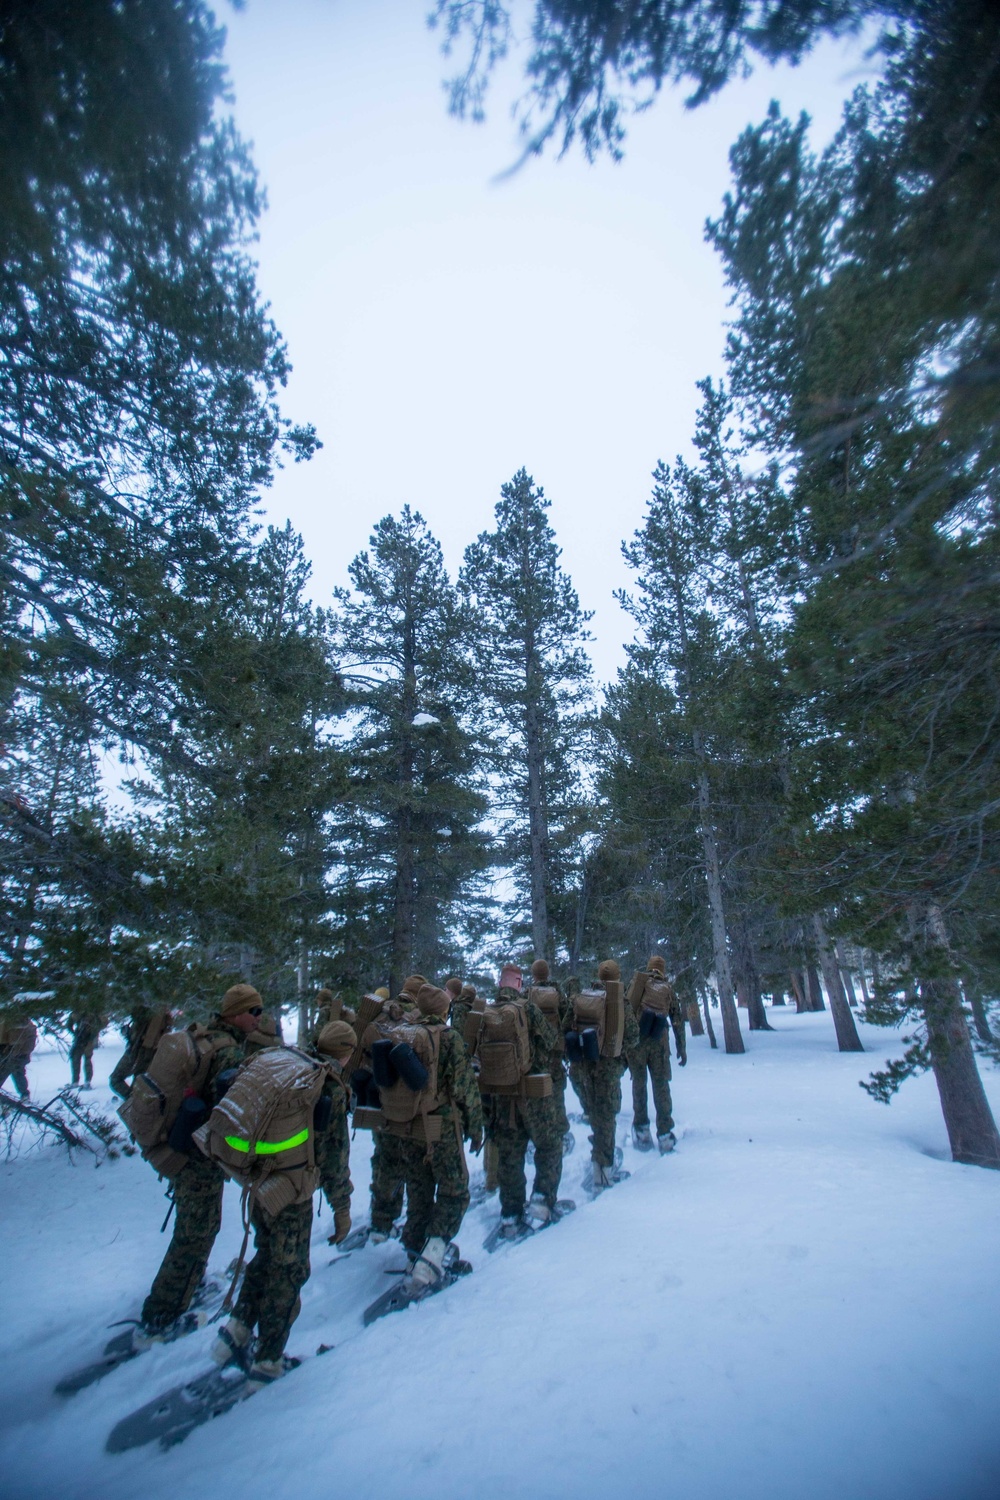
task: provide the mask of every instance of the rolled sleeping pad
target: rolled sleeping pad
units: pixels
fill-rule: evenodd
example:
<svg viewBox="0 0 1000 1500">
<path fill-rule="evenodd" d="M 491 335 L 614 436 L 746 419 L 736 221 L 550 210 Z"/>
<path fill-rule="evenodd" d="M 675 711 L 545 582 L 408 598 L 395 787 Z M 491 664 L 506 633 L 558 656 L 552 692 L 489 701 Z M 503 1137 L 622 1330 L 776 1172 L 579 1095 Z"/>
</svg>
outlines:
<svg viewBox="0 0 1000 1500">
<path fill-rule="evenodd" d="M 362 1108 L 369 1107 L 378 1107 L 378 1095 L 374 1085 L 371 1071 L 366 1068 L 359 1068 L 354 1071 L 351 1078 L 351 1085 L 355 1095 L 357 1106 Z M 372 1094 L 376 1095 L 374 1101 L 370 1098 Z"/>
<path fill-rule="evenodd" d="M 398 1079 L 398 1074 L 391 1059 L 394 1048 L 394 1044 L 388 1038 L 374 1042 L 372 1046 L 372 1072 L 375 1084 L 380 1089 L 387 1089 L 392 1087 Z"/>
<path fill-rule="evenodd" d="M 580 1036 L 584 1060 L 597 1061 L 600 1057 L 600 1049 L 599 1036 L 596 1028 L 589 1027 L 582 1030 Z"/>
<path fill-rule="evenodd" d="M 570 1031 L 565 1034 L 565 1046 L 566 1054 L 570 1062 L 578 1062 L 583 1060 L 583 1051 L 579 1033 L 575 1031 Z"/>
<path fill-rule="evenodd" d="M 666 1029 L 668 1019 L 666 1015 L 662 1014 L 656 1014 L 654 1025 L 651 1032 L 652 1038 L 657 1040 L 662 1037 Z"/>
<path fill-rule="evenodd" d="M 225 1096 L 238 1074 L 240 1068 L 230 1068 L 221 1072 L 216 1079 L 215 1086 L 216 1102 L 218 1103 Z"/>
<path fill-rule="evenodd" d="M 644 1007 L 641 1013 L 639 1025 L 640 1038 L 644 1040 L 649 1038 L 655 1035 L 655 1024 L 658 1018 L 657 1013 L 649 1009 Z"/>
<path fill-rule="evenodd" d="M 318 1133 L 322 1133 L 329 1127 L 332 1115 L 332 1097 L 324 1091 L 316 1101 L 313 1112 L 313 1129 Z"/>
<path fill-rule="evenodd" d="M 425 1088 L 429 1077 L 428 1071 L 410 1044 L 405 1042 L 401 1042 L 392 1048 L 389 1058 L 391 1064 L 404 1084 L 415 1093 Z"/>
</svg>

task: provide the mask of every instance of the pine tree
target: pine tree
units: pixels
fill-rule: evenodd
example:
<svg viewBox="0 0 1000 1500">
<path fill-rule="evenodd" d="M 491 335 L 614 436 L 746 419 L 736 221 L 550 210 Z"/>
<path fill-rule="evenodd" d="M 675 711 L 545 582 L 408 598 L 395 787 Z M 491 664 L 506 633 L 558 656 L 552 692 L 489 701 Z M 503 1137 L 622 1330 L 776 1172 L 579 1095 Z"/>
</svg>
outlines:
<svg viewBox="0 0 1000 1500">
<path fill-rule="evenodd" d="M 480 785 L 478 739 L 467 726 L 477 701 L 462 612 L 444 567 L 440 546 L 420 516 L 405 505 L 399 517 L 386 516 L 375 528 L 369 546 L 349 566 L 353 590 L 338 590 L 331 625 L 333 643 L 348 689 L 355 727 L 345 748 L 351 782 L 337 816 L 340 932 L 346 952 L 356 954 L 343 980 L 354 986 L 389 979 L 395 993 L 414 966 L 430 976 L 454 964 L 462 945 L 477 928 L 478 878 L 486 866 L 488 842 L 480 826 L 486 808 Z"/>
<path fill-rule="evenodd" d="M 551 504 L 522 467 L 503 488 L 495 510 L 495 530 L 483 533 L 467 548 L 458 585 L 475 628 L 476 679 L 494 750 L 493 804 L 501 820 L 505 854 L 526 909 L 533 953 L 552 958 L 550 946 L 559 936 L 571 948 L 570 926 L 575 924 L 575 901 L 567 901 L 579 859 L 578 851 L 586 824 L 579 780 L 591 690 L 591 670 L 586 651 L 588 613 L 582 610 L 570 579 L 559 564 L 560 551 L 546 513 Z"/>
</svg>

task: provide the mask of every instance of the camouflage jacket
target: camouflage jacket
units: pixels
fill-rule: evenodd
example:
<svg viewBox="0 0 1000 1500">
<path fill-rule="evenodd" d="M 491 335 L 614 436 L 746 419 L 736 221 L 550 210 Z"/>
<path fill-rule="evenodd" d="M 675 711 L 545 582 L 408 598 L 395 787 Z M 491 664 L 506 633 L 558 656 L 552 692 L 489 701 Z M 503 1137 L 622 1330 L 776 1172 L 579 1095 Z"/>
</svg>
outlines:
<svg viewBox="0 0 1000 1500">
<path fill-rule="evenodd" d="M 483 1139 L 484 1123 L 480 1094 L 464 1042 L 459 1034 L 447 1026 L 444 1017 L 428 1016 L 421 1017 L 420 1024 L 442 1030 L 438 1067 L 438 1092 L 447 1100 L 440 1110 L 442 1117 L 452 1119 L 454 1110 L 458 1111 L 464 1137 L 474 1141 Z"/>
<path fill-rule="evenodd" d="M 348 1120 L 349 1090 L 338 1069 L 337 1074 L 324 1085 L 322 1097 L 330 1100 L 330 1116 L 328 1126 L 315 1137 L 316 1159 L 320 1172 L 320 1186 L 333 1209 L 349 1207 L 353 1188 L 349 1173 L 350 1138 Z M 329 1063 L 330 1059 L 311 1049 L 314 1055 Z"/>
<path fill-rule="evenodd" d="M 239 1067 L 246 1057 L 246 1038 L 244 1033 L 219 1016 L 215 1016 L 207 1023 L 206 1030 L 208 1039 L 216 1043 L 228 1038 L 230 1045 L 220 1046 L 213 1052 L 202 1094 L 203 1099 L 210 1107 L 214 1107 L 219 1098 L 217 1083 L 220 1074 Z"/>
</svg>

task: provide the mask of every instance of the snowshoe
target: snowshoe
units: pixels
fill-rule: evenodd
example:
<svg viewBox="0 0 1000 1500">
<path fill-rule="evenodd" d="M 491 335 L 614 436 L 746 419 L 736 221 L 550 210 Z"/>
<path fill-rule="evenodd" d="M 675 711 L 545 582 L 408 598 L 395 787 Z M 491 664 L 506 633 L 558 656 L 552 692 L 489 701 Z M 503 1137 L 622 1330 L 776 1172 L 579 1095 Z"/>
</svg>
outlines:
<svg viewBox="0 0 1000 1500">
<path fill-rule="evenodd" d="M 562 1148 L 562 1153 L 564 1158 L 573 1153 L 576 1144 L 575 1137 L 572 1130 L 567 1130 L 563 1137 Z"/>
<path fill-rule="evenodd" d="M 188 1311 L 166 1329 L 144 1336 L 139 1332 L 141 1325 L 135 1322 L 107 1343 L 100 1359 L 71 1373 L 59 1381 L 54 1388 L 55 1394 L 66 1395 L 73 1394 L 95 1383 L 114 1370 L 157 1344 L 170 1343 L 205 1326 L 208 1320 L 211 1300 L 196 1310 Z M 221 1300 L 221 1292 L 216 1287 L 216 1300 Z"/>
<path fill-rule="evenodd" d="M 471 1272 L 472 1268 L 468 1262 L 456 1259 L 451 1266 L 444 1264 L 438 1281 L 415 1287 L 409 1274 L 404 1275 L 404 1279 L 382 1294 L 365 1309 L 363 1320 L 366 1327 L 382 1317 L 394 1312 L 402 1310 L 444 1290 L 462 1276 Z"/>
<path fill-rule="evenodd" d="M 221 1370 L 213 1370 L 166 1392 L 124 1418 L 112 1429 L 105 1446 L 108 1453 L 120 1453 L 158 1440 L 162 1449 L 167 1449 L 182 1441 L 196 1428 L 226 1412 L 261 1387 L 257 1382 L 251 1382 L 243 1369 L 234 1365 Z M 302 1361 L 285 1356 L 283 1362 L 284 1372 L 296 1368 Z"/>
<path fill-rule="evenodd" d="M 674 1132 L 671 1130 L 657 1137 L 657 1142 L 660 1154 L 664 1155 L 673 1151 L 676 1146 L 676 1138 Z"/>
<path fill-rule="evenodd" d="M 639 1126 L 633 1125 L 631 1133 L 633 1146 L 639 1151 L 648 1152 L 653 1149 L 653 1141 L 649 1125 Z"/>
</svg>

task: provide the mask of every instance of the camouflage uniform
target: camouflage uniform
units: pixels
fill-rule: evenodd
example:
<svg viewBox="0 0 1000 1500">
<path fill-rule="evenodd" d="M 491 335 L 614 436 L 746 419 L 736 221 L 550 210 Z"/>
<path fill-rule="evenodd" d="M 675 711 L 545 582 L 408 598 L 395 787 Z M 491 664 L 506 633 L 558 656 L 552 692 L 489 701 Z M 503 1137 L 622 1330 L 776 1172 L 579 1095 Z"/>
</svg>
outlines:
<svg viewBox="0 0 1000 1500">
<path fill-rule="evenodd" d="M 329 1125 L 316 1139 L 316 1158 L 320 1173 L 320 1185 L 330 1207 L 334 1212 L 342 1208 L 349 1208 L 353 1189 L 349 1171 L 350 1142 L 348 1121 L 349 1089 L 339 1077 L 334 1077 L 324 1087 L 324 1095 L 330 1099 L 331 1109 Z"/>
<path fill-rule="evenodd" d="M 371 1187 L 370 1224 L 372 1231 L 389 1235 L 403 1210 L 405 1183 L 405 1159 L 400 1140 L 384 1131 L 375 1131 L 371 1164 Z M 412 995 L 402 994 L 393 1002 L 385 1002 L 382 1013 L 387 1017 L 397 1019 L 414 1012 L 414 1000 Z M 370 1055 L 366 1053 L 365 1064 L 370 1068 Z"/>
<path fill-rule="evenodd" d="M 639 1044 L 639 1027 L 631 1006 L 626 1002 L 624 1008 L 624 1035 L 621 1055 L 617 1058 L 600 1058 L 596 1061 L 583 1061 L 573 1064 L 573 1069 L 580 1069 L 586 1093 L 587 1109 L 591 1125 L 592 1156 L 596 1165 L 611 1169 L 614 1164 L 616 1121 L 621 1108 L 621 1079 L 626 1067 L 626 1056 Z M 570 1007 L 565 1030 L 572 1027 L 572 1009 Z"/>
<path fill-rule="evenodd" d="M 19 1096 L 24 1100 L 30 1097 L 26 1068 L 34 1049 L 37 1039 L 37 1031 L 31 1020 L 21 1021 L 10 1021 L 0 1023 L 0 1088 L 11 1076 Z"/>
<path fill-rule="evenodd" d="M 309 1254 L 313 1207 L 311 1198 L 307 1203 L 288 1206 L 272 1217 L 258 1205 L 252 1211 L 255 1253 L 247 1268 L 233 1316 L 250 1329 L 257 1328 L 258 1337 L 254 1358 L 259 1361 L 281 1360 L 289 1333 L 301 1307 L 300 1292 L 310 1273 Z"/>
<path fill-rule="evenodd" d="M 89 1087 L 93 1079 L 93 1053 L 98 1044 L 100 1034 L 108 1023 L 108 1017 L 84 1013 L 74 1012 L 70 1018 L 70 1023 L 75 1028 L 69 1055 L 72 1075 L 72 1086 L 78 1086 L 82 1066 L 85 1082 Z"/>
<path fill-rule="evenodd" d="M 142 1324 L 151 1330 L 166 1327 L 185 1312 L 203 1277 L 214 1242 L 221 1226 L 222 1196 L 225 1176 L 220 1167 L 205 1158 L 193 1146 L 190 1160 L 173 1180 L 172 1191 L 175 1213 L 172 1239 L 142 1310 Z M 244 1033 L 217 1016 L 210 1025 L 207 1034 L 212 1041 L 228 1039 L 232 1045 L 221 1046 L 213 1054 L 202 1096 L 211 1108 L 217 1101 L 216 1083 L 220 1073 L 239 1066 L 244 1056 Z"/>
<path fill-rule="evenodd" d="M 533 1193 L 541 1196 L 551 1208 L 556 1203 L 562 1170 L 565 1113 L 556 1094 L 547 1099 L 533 1100 L 488 1095 L 487 1131 L 498 1150 L 498 1182 L 502 1216 L 518 1218 L 523 1215 L 527 1199 L 525 1157 L 529 1139 L 535 1147 Z M 532 1051 L 530 1071 L 534 1073 L 550 1073 L 554 1061 L 560 1062 L 555 1031 L 537 1006 L 514 989 L 502 988 L 498 991 L 498 1003 L 518 1003 L 527 1011 Z"/>
<path fill-rule="evenodd" d="M 482 1142 L 484 1130 L 483 1114 L 479 1092 L 464 1041 L 446 1026 L 443 1016 L 423 1015 L 419 1024 L 442 1029 L 438 1067 L 438 1091 L 448 1101 L 433 1113 L 442 1119 L 442 1138 L 432 1145 L 429 1159 L 425 1142 L 394 1136 L 387 1129 L 383 1138 L 402 1148 L 400 1158 L 404 1171 L 407 1199 L 407 1218 L 400 1238 L 406 1249 L 419 1254 L 428 1239 L 438 1237 L 448 1242 L 456 1236 L 470 1201 L 469 1178 L 462 1142 L 464 1137 L 476 1144 Z"/>
<path fill-rule="evenodd" d="M 631 1076 L 634 1118 L 633 1124 L 635 1128 L 649 1127 L 649 1118 L 647 1091 L 647 1071 L 651 1080 L 656 1122 L 656 1136 L 664 1136 L 673 1129 L 672 1103 L 669 1082 L 671 1076 L 669 1032 L 666 1027 L 658 1038 L 639 1039 L 635 1045 L 628 1048 L 627 1059 Z M 678 1058 L 686 1060 L 685 1018 L 682 1006 L 675 998 L 668 1014 L 674 1034 Z"/>
<path fill-rule="evenodd" d="M 109 1078 L 109 1087 L 123 1099 L 128 1098 L 130 1091 L 128 1080 L 146 1071 L 152 1061 L 160 1037 L 150 1046 L 144 1045 L 145 1038 L 153 1021 L 159 1016 L 164 1016 L 166 1012 L 141 1007 L 131 1014 L 129 1024 L 125 1029 L 126 1049 Z M 160 1036 L 164 1035 L 167 1028 L 165 1024 Z"/>
</svg>

